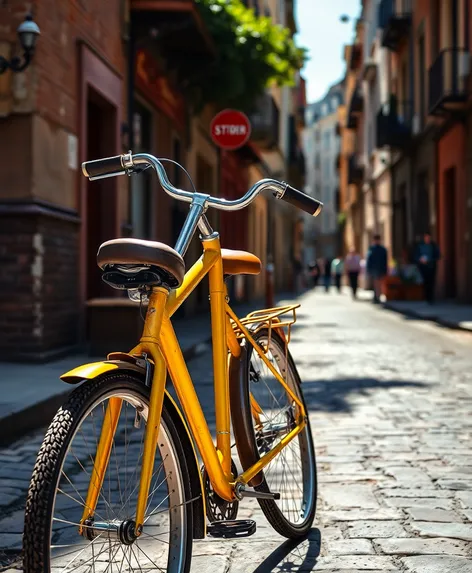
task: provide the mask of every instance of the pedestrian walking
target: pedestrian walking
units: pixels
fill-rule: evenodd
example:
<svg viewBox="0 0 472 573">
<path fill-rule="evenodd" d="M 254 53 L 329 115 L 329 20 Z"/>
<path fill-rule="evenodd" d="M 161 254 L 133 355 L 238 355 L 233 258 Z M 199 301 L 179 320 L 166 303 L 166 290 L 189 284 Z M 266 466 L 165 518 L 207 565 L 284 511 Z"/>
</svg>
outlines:
<svg viewBox="0 0 472 573">
<path fill-rule="evenodd" d="M 332 263 L 332 258 L 331 260 L 328 256 L 324 261 L 324 277 L 325 291 L 328 293 L 331 285 Z"/>
<path fill-rule="evenodd" d="M 344 262 L 342 257 L 338 257 L 333 260 L 332 267 L 333 274 L 335 278 L 335 285 L 339 293 L 341 292 L 341 288 L 342 278 L 344 271 Z"/>
<path fill-rule="evenodd" d="M 387 250 L 381 243 L 380 235 L 376 234 L 373 238 L 373 243 L 369 249 L 367 257 L 367 272 L 373 282 L 374 295 L 373 302 L 377 304 L 380 300 L 380 297 L 383 279 L 387 274 L 388 269 Z"/>
<path fill-rule="evenodd" d="M 416 247 L 415 260 L 423 280 L 424 292 L 424 297 L 428 304 L 434 304 L 437 264 L 437 263 L 440 258 L 440 251 L 438 246 L 432 239 L 430 232 L 425 232 L 423 239 Z"/>
<path fill-rule="evenodd" d="M 345 258 L 345 270 L 347 274 L 352 293 L 352 298 L 357 299 L 358 279 L 361 268 L 361 257 L 356 251 L 354 247 L 351 247 L 348 254 Z"/>
<path fill-rule="evenodd" d="M 311 278 L 313 288 L 314 288 L 318 285 L 320 273 L 321 273 L 320 268 L 317 261 L 315 259 L 315 261 L 309 264 L 308 267 L 308 273 Z"/>
<path fill-rule="evenodd" d="M 299 258 L 294 258 L 293 260 L 294 288 L 296 295 L 300 294 L 302 287 L 302 281 L 303 265 Z"/>
</svg>

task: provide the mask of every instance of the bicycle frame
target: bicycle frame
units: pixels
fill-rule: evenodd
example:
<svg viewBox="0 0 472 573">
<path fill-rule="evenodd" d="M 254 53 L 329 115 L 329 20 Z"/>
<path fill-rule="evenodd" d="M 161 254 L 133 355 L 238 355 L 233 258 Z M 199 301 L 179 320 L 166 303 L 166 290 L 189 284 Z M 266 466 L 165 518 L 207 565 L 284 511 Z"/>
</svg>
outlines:
<svg viewBox="0 0 472 573">
<path fill-rule="evenodd" d="M 215 492 L 229 502 L 236 498 L 235 488 L 237 484 L 245 485 L 265 467 L 306 425 L 306 413 L 303 405 L 271 363 L 263 351 L 254 341 L 249 331 L 238 319 L 228 304 L 219 237 L 215 234 L 202 240 L 203 254 L 187 272 L 181 286 L 172 292 L 162 287 L 155 287 L 151 294 L 142 336 L 138 345 L 129 352 L 133 355 L 146 355 L 154 364 L 149 411 L 145 433 L 144 448 L 135 521 L 138 535 L 141 531 L 152 475 L 165 388 L 167 370 L 171 378 L 192 434 Z M 241 349 L 229 319 L 232 319 L 297 406 L 296 426 L 275 446 L 239 476 L 232 476 L 231 469 L 230 402 L 229 398 L 228 355 L 240 356 Z M 208 273 L 209 280 L 216 423 L 216 448 L 214 443 L 174 330 L 170 318 Z M 94 515 L 98 497 L 103 481 L 121 408 L 121 400 L 116 398 L 109 402 L 105 415 L 84 511 L 82 523 Z M 257 414 L 259 406 L 251 395 L 251 407 Z"/>
</svg>

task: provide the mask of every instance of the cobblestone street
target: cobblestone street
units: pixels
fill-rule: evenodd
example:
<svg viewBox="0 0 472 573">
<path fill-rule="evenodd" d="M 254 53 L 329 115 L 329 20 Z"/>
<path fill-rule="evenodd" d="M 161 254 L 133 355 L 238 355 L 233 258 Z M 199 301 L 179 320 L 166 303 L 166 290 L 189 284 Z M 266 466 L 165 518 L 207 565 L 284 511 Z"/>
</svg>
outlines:
<svg viewBox="0 0 472 573">
<path fill-rule="evenodd" d="M 318 464 L 319 498 L 315 526 L 308 538 L 300 543 L 286 541 L 271 529 L 255 500 L 243 500 L 238 517 L 255 519 L 259 526 L 254 536 L 236 541 L 205 540 L 194 543 L 192 571 L 223 573 L 263 573 L 271 571 L 408 571 L 412 573 L 472 572 L 472 338 L 469 333 L 450 331 L 433 324 L 409 319 L 366 302 L 353 302 L 348 295 L 319 292 L 302 295 L 298 323 L 293 327 L 291 349 L 299 368 L 314 434 Z M 0 452 L 0 504 L 3 516 L 0 522 L 0 545 L 4 562 L 16 560 L 21 543 L 24 497 L 43 430 Z M 214 423 L 210 352 L 206 351 L 189 364 L 210 423 Z"/>
</svg>

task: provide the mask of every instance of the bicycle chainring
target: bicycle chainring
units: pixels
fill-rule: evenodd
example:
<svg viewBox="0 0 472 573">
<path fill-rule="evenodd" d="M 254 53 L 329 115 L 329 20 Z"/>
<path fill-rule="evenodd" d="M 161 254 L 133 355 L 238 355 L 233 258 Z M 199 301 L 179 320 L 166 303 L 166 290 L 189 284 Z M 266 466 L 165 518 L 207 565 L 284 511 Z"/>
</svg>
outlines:
<svg viewBox="0 0 472 573">
<path fill-rule="evenodd" d="M 211 522 L 234 520 L 237 518 L 239 504 L 238 500 L 231 502 L 224 500 L 213 490 L 210 479 L 204 467 L 202 470 L 202 477 L 205 490 L 207 519 Z M 231 470 L 233 475 L 237 476 L 237 469 L 233 460 L 231 460 Z"/>
</svg>

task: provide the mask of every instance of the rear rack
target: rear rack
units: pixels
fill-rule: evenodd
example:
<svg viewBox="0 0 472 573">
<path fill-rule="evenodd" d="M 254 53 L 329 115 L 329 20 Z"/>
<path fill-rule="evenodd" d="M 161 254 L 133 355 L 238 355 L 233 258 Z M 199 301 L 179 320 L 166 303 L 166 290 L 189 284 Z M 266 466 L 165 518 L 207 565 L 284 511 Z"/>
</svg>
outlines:
<svg viewBox="0 0 472 573">
<path fill-rule="evenodd" d="M 280 330 L 284 333 L 287 344 L 290 342 L 291 328 L 297 319 L 296 314 L 296 310 L 302 305 L 298 304 L 294 304 L 267 309 L 263 309 L 252 312 L 240 320 L 241 324 L 246 328 L 252 325 L 257 325 L 257 327 L 250 329 L 252 335 L 266 327 L 269 331 L 269 339 L 270 339 L 273 327 Z M 238 339 L 244 338 L 244 334 L 236 323 L 232 320 L 230 320 L 233 329 Z M 283 319 L 284 315 L 291 315 Z"/>
</svg>

